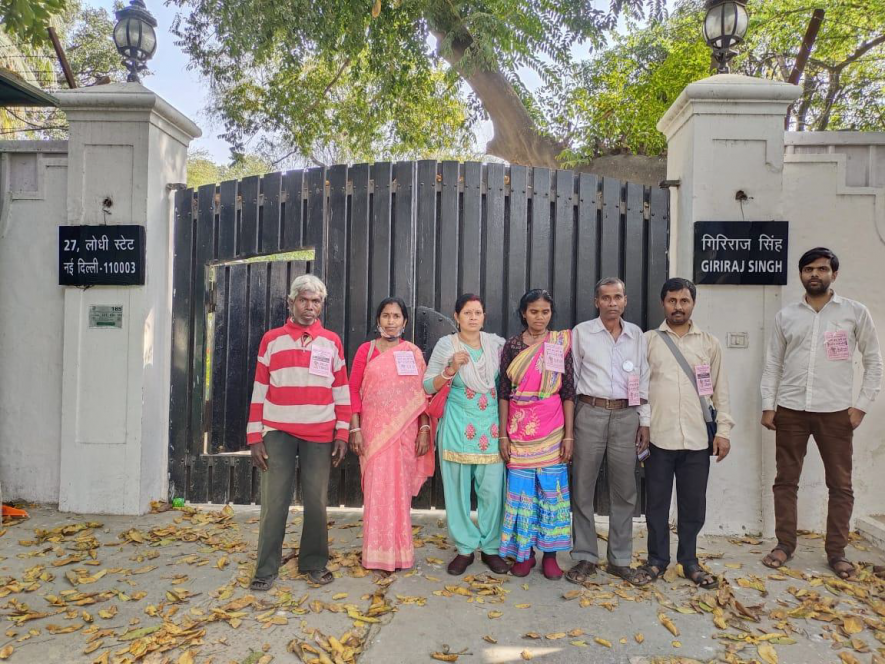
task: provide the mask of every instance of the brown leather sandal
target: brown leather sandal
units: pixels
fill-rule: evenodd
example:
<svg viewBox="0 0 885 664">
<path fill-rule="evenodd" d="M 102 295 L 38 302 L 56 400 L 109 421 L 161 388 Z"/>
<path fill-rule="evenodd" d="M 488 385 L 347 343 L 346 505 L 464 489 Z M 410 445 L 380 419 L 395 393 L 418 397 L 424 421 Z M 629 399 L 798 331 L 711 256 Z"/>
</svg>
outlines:
<svg viewBox="0 0 885 664">
<path fill-rule="evenodd" d="M 856 569 L 853 563 L 852 563 L 844 557 L 834 557 L 828 560 L 828 565 L 839 578 L 845 580 L 852 578 L 856 574 Z M 841 564 L 848 565 L 850 569 L 846 569 L 845 567 L 838 568 L 836 566 Z"/>
<path fill-rule="evenodd" d="M 577 585 L 583 585 L 590 576 L 595 575 L 597 569 L 597 565 L 589 561 L 581 560 L 566 572 L 565 575 L 566 580 Z"/>
</svg>

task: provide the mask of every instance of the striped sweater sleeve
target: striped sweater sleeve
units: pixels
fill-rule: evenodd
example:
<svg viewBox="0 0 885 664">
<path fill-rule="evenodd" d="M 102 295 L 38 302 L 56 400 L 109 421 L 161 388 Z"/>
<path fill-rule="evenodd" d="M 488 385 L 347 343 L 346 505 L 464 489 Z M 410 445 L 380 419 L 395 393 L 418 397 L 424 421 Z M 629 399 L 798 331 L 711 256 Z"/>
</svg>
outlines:
<svg viewBox="0 0 885 664">
<path fill-rule="evenodd" d="M 335 428 L 335 439 L 348 441 L 351 413 L 350 391 L 345 361 L 345 354 L 340 340 L 336 335 L 335 342 L 337 353 L 333 375 L 333 384 L 332 388 L 336 421 Z"/>
<path fill-rule="evenodd" d="M 260 344 L 256 367 L 253 391 L 249 412 L 249 417 L 247 427 L 247 444 L 252 445 L 263 441 L 263 417 L 264 407 L 270 380 L 270 356 L 268 335 L 264 335 Z"/>
</svg>

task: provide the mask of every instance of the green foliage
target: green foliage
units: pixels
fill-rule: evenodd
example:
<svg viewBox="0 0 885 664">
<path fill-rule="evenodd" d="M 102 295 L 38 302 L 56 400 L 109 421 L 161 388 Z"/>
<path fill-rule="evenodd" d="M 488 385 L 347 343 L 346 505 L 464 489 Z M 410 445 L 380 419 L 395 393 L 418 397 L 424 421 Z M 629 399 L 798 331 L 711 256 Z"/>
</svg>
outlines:
<svg viewBox="0 0 885 664">
<path fill-rule="evenodd" d="M 570 61 L 573 43 L 598 38 L 601 30 L 613 26 L 616 12 L 598 10 L 585 0 L 399 0 L 223 0 L 172 0 L 183 10 L 172 28 L 194 64 L 210 81 L 213 111 L 224 128 L 224 137 L 240 151 L 257 134 L 291 147 L 303 159 L 315 158 L 316 146 L 334 143 L 340 152 L 356 160 L 406 155 L 423 156 L 440 152 L 461 153 L 471 148 L 474 124 L 483 117 L 482 107 L 465 97 L 462 78 L 477 70 L 503 71 L 514 81 L 520 68 L 531 68 L 547 81 L 558 78 L 558 68 Z M 664 0 L 614 0 L 615 10 L 638 15 L 646 6 L 660 13 Z M 438 42 L 438 53 L 428 45 L 432 37 Z"/>
<path fill-rule="evenodd" d="M 106 9 L 84 6 L 78 1 L 69 0 L 68 9 L 64 12 L 60 35 L 70 65 L 79 86 L 85 86 L 93 84 L 98 80 L 106 78 L 116 82 L 125 81 L 127 73 L 113 41 L 113 29 L 115 20 Z"/>
<path fill-rule="evenodd" d="M 228 180 L 239 179 L 253 175 L 259 175 L 275 171 L 273 164 L 266 159 L 257 155 L 243 155 L 238 158 L 230 165 L 221 165 L 214 162 L 206 150 L 194 150 L 189 153 L 187 165 L 188 172 L 187 187 L 197 187 L 205 184 L 218 183 Z"/>
<path fill-rule="evenodd" d="M 49 38 L 47 32 L 51 19 L 65 10 L 66 0 L 0 0 L 0 21 L 8 34 L 26 44 L 37 46 L 47 43 Z"/>
<path fill-rule="evenodd" d="M 563 156 L 564 165 L 577 165 L 588 162 L 598 153 L 625 152 L 655 155 L 666 149 L 665 139 L 654 126 L 687 84 L 710 75 L 710 53 L 700 37 L 704 10 L 702 0 L 682 0 L 668 19 L 642 27 L 634 25 L 626 33 L 615 36 L 611 47 L 572 69 L 573 87 L 562 95 L 559 107 L 553 107 L 556 131 L 570 131 L 573 143 Z M 751 19 L 747 40 L 732 64 L 732 72 L 782 81 L 789 77 L 814 7 L 822 7 L 827 13 L 803 80 L 804 94 L 796 105 L 794 129 L 834 129 L 878 131 L 885 129 L 885 0 L 869 0 L 863 3 L 838 0 L 817 0 L 813 5 L 804 0 L 749 0 Z"/>
</svg>

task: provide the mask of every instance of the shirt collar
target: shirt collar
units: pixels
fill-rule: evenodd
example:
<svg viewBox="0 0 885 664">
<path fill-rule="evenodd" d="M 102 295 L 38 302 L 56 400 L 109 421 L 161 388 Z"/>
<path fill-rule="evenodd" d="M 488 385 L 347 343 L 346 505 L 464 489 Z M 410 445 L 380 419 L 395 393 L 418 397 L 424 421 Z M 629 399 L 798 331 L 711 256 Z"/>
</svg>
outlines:
<svg viewBox="0 0 885 664">
<path fill-rule="evenodd" d="M 608 332 L 603 323 L 600 317 L 590 320 L 590 333 Z M 620 319 L 622 330 L 622 334 L 632 339 L 635 338 L 635 329 L 622 318 Z"/>
<path fill-rule="evenodd" d="M 834 289 L 830 289 L 832 296 L 829 302 L 823 306 L 825 307 L 831 303 L 837 304 L 837 305 L 841 304 L 844 300 Z M 808 296 L 804 293 L 799 300 L 799 304 L 809 308 L 814 309 L 808 303 L 806 297 Z"/>
<path fill-rule="evenodd" d="M 285 324 L 285 328 L 292 337 L 297 340 L 306 335 L 312 339 L 316 339 L 323 328 L 322 324 L 319 320 L 315 320 L 310 326 L 303 326 L 294 322 L 289 318 Z"/>
<path fill-rule="evenodd" d="M 689 322 L 689 330 L 685 336 L 693 334 L 700 334 L 701 331 L 692 319 Z M 658 329 L 673 334 L 674 336 L 678 336 L 669 326 L 666 320 L 666 318 L 661 324 Z"/>
</svg>

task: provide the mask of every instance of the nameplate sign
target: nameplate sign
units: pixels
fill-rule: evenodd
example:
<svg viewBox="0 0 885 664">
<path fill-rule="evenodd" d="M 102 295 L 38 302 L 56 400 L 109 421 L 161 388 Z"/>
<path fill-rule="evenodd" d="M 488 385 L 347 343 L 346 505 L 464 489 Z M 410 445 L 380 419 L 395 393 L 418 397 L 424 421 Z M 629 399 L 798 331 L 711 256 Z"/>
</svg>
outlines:
<svg viewBox="0 0 885 664">
<path fill-rule="evenodd" d="M 59 285 L 72 286 L 97 285 L 143 285 L 145 281 L 145 227 L 138 225 L 96 225 L 92 226 L 59 226 Z"/>
<path fill-rule="evenodd" d="M 788 238 L 789 222 L 783 221 L 751 222 L 724 222 L 703 221 L 695 223 L 694 242 L 694 282 L 699 285 L 786 285 L 790 267 L 788 263 Z"/>
</svg>

